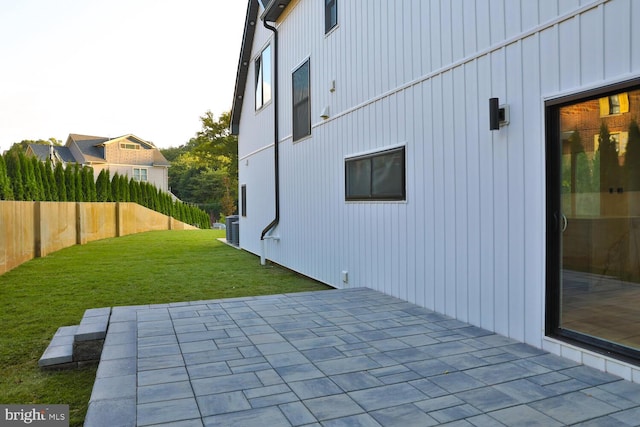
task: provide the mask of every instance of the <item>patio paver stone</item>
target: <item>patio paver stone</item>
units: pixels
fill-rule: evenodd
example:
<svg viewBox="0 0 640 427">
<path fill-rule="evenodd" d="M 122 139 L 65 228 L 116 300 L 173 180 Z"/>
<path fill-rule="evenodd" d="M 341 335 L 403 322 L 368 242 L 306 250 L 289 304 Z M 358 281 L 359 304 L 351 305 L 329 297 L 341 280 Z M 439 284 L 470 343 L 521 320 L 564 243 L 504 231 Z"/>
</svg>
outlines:
<svg viewBox="0 0 640 427">
<path fill-rule="evenodd" d="M 89 427 L 128 427 L 152 425 L 191 426 L 323 426 L 430 426 L 448 423 L 453 426 L 531 425 L 556 426 L 577 424 L 633 426 L 640 420 L 640 385 L 582 365 L 370 289 L 349 289 L 132 307 L 113 307 L 100 363 L 84 426 Z M 103 315 L 106 310 L 100 309 L 88 314 Z"/>
</svg>

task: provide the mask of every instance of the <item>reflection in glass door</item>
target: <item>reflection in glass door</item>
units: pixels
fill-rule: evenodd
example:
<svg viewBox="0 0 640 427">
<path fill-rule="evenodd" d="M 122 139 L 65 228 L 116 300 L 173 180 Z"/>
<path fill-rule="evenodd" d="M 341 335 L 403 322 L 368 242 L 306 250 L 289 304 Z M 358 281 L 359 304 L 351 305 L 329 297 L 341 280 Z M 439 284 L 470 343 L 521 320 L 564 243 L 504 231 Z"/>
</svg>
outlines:
<svg viewBox="0 0 640 427">
<path fill-rule="evenodd" d="M 561 105 L 554 109 L 558 122 L 555 127 L 557 152 L 561 157 L 559 162 L 560 208 L 556 214 L 560 248 L 560 264 L 556 332 L 608 349 L 630 350 L 631 355 L 640 349 L 640 128 L 640 90 L 635 86 Z"/>
</svg>

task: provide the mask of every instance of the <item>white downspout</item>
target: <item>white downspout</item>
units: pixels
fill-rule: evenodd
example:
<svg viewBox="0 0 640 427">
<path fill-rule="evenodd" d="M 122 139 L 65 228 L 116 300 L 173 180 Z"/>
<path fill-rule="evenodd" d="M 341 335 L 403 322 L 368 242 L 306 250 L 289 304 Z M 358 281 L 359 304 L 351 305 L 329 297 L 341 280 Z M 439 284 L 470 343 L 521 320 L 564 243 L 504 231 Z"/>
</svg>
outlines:
<svg viewBox="0 0 640 427">
<path fill-rule="evenodd" d="M 280 240 L 280 236 L 276 235 L 272 236 L 266 236 L 262 239 L 261 240 L 261 250 L 260 261 L 263 266 L 266 264 L 266 257 L 265 240 L 271 240 L 278 241 Z"/>
</svg>

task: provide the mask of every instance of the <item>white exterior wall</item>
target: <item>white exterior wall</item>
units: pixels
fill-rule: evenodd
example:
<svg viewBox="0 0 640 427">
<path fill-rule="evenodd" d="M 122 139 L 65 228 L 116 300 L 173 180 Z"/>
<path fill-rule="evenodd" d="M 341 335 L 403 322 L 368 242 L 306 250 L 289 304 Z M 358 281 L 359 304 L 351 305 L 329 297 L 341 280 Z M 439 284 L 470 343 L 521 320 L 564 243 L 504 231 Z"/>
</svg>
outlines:
<svg viewBox="0 0 640 427">
<path fill-rule="evenodd" d="M 303 0 L 292 2 L 279 21 L 281 222 L 274 232 L 281 240 L 266 242 L 268 259 L 336 287 L 367 286 L 541 348 L 544 344 L 545 234 L 545 151 L 544 100 L 640 76 L 640 25 L 640 3 L 632 0 L 431 0 L 348 0 L 338 2 L 338 27 L 325 36 L 323 1 Z M 256 253 L 260 251 L 260 232 L 273 218 L 272 109 L 255 115 L 253 105 L 254 78 L 250 70 L 239 132 L 240 182 L 247 185 L 249 215 L 241 220 L 241 247 Z M 345 202 L 344 157 L 399 144 L 406 144 L 407 202 Z M 310 57 L 312 137 L 292 143 L 291 72 Z M 493 96 L 510 105 L 510 124 L 499 131 L 489 131 L 488 100 Z M 271 34 L 257 29 L 254 55 Z M 325 105 L 330 107 L 330 119 L 322 121 L 319 116 Z M 341 271 L 348 271 L 349 283 L 342 283 Z M 336 91 L 330 93 L 330 81 L 335 80 Z"/>
<path fill-rule="evenodd" d="M 248 251 L 258 254 L 260 250 L 260 238 L 262 230 L 274 219 L 275 213 L 274 191 L 275 187 L 274 168 L 274 106 L 273 99 L 256 112 L 255 105 L 255 60 L 266 46 L 272 44 L 273 33 L 262 25 L 262 21 L 258 20 L 256 24 L 252 54 L 242 108 L 242 119 L 240 123 L 238 151 L 239 161 L 239 186 L 246 185 L 247 191 L 247 217 L 241 217 L 240 246 Z M 280 108 L 287 108 L 287 104 L 282 100 Z"/>
</svg>

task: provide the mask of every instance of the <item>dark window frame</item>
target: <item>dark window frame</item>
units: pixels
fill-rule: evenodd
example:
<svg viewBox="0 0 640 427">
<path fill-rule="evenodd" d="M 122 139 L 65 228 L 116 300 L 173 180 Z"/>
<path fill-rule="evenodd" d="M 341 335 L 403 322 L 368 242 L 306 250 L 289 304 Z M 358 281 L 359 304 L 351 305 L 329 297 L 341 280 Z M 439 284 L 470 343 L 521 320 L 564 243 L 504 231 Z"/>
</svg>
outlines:
<svg viewBox="0 0 640 427">
<path fill-rule="evenodd" d="M 352 157 L 345 158 L 345 201 L 406 201 L 406 146 L 401 146 Z M 385 157 L 395 155 L 400 152 L 401 168 L 400 178 L 401 176 L 400 191 L 396 193 L 376 193 L 374 189 L 374 181 L 376 177 L 374 163 L 376 159 L 382 159 Z M 367 195 L 359 194 L 354 194 L 350 180 L 350 167 L 354 166 L 359 163 L 365 164 L 369 161 L 368 175 L 369 173 L 369 192 Z"/>
<path fill-rule="evenodd" d="M 325 0 L 325 34 L 328 34 L 331 30 L 337 26 L 338 17 L 337 16 L 337 0 Z"/>
<path fill-rule="evenodd" d="M 640 363 L 640 351 L 600 338 L 567 329 L 561 327 L 561 273 L 562 266 L 561 259 L 562 255 L 561 208 L 561 175 L 562 139 L 560 131 L 560 108 L 586 101 L 607 97 L 626 91 L 640 89 L 640 77 L 631 80 L 604 86 L 594 89 L 546 101 L 545 108 L 546 186 L 546 224 L 545 321 L 545 335 L 600 354 L 612 355 L 619 359 L 636 364 Z"/>
<path fill-rule="evenodd" d="M 307 137 L 311 135 L 311 86 L 310 81 L 311 77 L 310 68 L 310 57 L 292 72 L 292 137 L 294 142 Z M 296 87 L 301 82 L 306 83 L 306 86 Z M 306 73 L 306 75 L 300 75 L 300 73 Z"/>
</svg>

